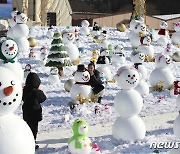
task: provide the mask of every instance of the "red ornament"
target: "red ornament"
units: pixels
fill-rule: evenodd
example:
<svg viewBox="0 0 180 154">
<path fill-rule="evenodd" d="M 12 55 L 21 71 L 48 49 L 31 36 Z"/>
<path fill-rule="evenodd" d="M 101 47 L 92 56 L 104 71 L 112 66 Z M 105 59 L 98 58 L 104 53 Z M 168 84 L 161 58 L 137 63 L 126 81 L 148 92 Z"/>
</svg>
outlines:
<svg viewBox="0 0 180 154">
<path fill-rule="evenodd" d="M 174 81 L 174 95 L 178 95 L 180 90 L 180 82 L 179 84 L 180 81 Z"/>
</svg>

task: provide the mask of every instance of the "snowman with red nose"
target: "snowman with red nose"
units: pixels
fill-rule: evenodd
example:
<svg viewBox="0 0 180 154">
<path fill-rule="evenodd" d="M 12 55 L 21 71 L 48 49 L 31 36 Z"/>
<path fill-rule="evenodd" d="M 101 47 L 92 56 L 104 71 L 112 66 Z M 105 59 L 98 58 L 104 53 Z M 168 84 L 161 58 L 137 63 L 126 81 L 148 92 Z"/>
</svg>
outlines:
<svg viewBox="0 0 180 154">
<path fill-rule="evenodd" d="M 18 47 L 17 43 L 13 40 L 9 38 L 3 38 L 2 40 L 1 38 L 0 45 L 0 55 L 1 63 L 0 65 L 9 69 L 13 71 L 19 78 L 22 83 L 23 81 L 24 76 L 24 72 L 23 70 L 20 63 L 17 60 L 18 51 Z"/>
<path fill-rule="evenodd" d="M 79 64 L 77 68 L 77 72 L 76 70 L 74 77 L 75 81 L 75 83 L 72 87 L 70 91 L 71 98 L 78 104 L 85 103 L 83 102 L 89 101 L 87 100 L 91 97 L 92 93 L 92 89 L 90 85 L 89 86 L 90 75 L 88 71 L 86 70 L 84 65 L 83 64 Z"/>
<path fill-rule="evenodd" d="M 20 82 L 15 74 L 10 70 L 6 68 L 0 66 L 0 119 L 0 154 L 34 154 L 35 152 L 35 144 L 33 135 L 29 127 L 24 120 L 23 120 L 18 116 L 13 113 L 18 107 L 20 105 L 22 97 L 22 87 Z"/>
<path fill-rule="evenodd" d="M 117 79 L 116 79 L 118 84 L 122 89 L 121 91 L 116 94 L 114 101 L 114 106 L 116 110 L 120 116 L 116 119 L 112 127 L 112 133 L 114 138 L 118 140 L 123 139 L 121 140 L 127 141 L 131 141 L 133 142 L 138 140 L 142 140 L 145 136 L 146 129 L 145 126 L 144 122 L 142 120 L 138 115 L 140 112 L 142 108 L 143 104 L 143 100 L 140 94 L 134 89 L 138 84 L 140 80 L 140 75 L 138 71 L 138 70 L 133 67 L 128 66 L 124 66 L 119 69 L 117 73 Z"/>
</svg>

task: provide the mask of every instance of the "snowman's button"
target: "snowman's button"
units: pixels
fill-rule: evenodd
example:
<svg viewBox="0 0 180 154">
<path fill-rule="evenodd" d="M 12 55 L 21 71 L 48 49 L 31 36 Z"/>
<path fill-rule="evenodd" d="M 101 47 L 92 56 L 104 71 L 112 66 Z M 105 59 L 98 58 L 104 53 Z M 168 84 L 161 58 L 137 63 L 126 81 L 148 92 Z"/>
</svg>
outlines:
<svg viewBox="0 0 180 154">
<path fill-rule="evenodd" d="M 13 103 L 11 102 L 7 103 L 10 105 Z"/>
<path fill-rule="evenodd" d="M 17 101 L 15 100 L 17 99 L 13 99 L 13 102 Z"/>
</svg>

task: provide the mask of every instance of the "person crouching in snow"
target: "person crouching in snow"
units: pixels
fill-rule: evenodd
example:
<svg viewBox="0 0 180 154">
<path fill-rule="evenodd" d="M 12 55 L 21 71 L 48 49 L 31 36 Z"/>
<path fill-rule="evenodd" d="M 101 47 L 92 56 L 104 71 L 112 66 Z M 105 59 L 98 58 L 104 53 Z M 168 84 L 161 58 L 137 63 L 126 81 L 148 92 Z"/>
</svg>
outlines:
<svg viewBox="0 0 180 154">
<path fill-rule="evenodd" d="M 23 90 L 23 99 L 22 97 L 23 102 L 24 102 L 22 106 L 23 116 L 24 121 L 26 121 L 30 128 L 33 134 L 35 142 L 36 142 L 36 140 L 38 129 L 38 122 L 42 120 L 42 108 L 40 104 L 41 103 L 43 103 L 46 99 L 46 97 L 43 91 L 38 89 L 40 88 L 39 87 L 41 82 L 39 77 L 36 73 L 30 72 L 27 77 L 26 79 L 25 86 Z M 36 145 L 35 149 L 40 148 L 38 147 L 40 146 Z"/>
<path fill-rule="evenodd" d="M 89 84 L 91 85 L 92 89 L 94 95 L 100 94 L 100 95 L 98 99 L 98 103 L 101 103 L 102 95 L 100 93 L 104 90 L 104 87 L 102 81 L 100 79 L 100 73 L 99 71 L 95 69 L 95 64 L 91 62 L 91 63 L 88 64 L 88 70 L 90 74 L 90 79 Z"/>
</svg>

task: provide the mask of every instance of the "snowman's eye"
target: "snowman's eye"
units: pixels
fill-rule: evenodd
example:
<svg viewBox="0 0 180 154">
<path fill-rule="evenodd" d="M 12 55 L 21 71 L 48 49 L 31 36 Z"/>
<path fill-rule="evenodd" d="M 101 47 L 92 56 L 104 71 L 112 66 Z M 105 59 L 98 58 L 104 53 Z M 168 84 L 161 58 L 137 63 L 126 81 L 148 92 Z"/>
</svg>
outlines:
<svg viewBox="0 0 180 154">
<path fill-rule="evenodd" d="M 6 47 L 10 46 L 8 45 L 10 44 L 6 44 Z"/>
<path fill-rule="evenodd" d="M 135 74 L 133 74 L 133 77 L 135 77 Z"/>
<path fill-rule="evenodd" d="M 12 84 L 14 87 L 15 83 L 13 79 L 11 82 L 11 86 Z"/>
<path fill-rule="evenodd" d="M 127 76 L 130 77 L 130 75 Z"/>
<path fill-rule="evenodd" d="M 1 81 L 0 83 L 0 87 L 2 85 Z"/>
</svg>

